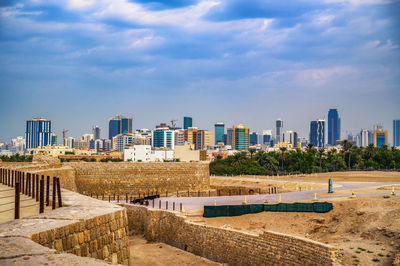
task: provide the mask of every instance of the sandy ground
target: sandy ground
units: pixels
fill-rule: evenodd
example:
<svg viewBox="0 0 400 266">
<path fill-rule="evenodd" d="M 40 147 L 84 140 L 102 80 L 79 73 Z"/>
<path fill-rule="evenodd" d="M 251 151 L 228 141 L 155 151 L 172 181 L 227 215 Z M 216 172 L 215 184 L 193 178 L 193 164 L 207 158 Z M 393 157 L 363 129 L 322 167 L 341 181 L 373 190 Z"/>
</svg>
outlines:
<svg viewBox="0 0 400 266">
<path fill-rule="evenodd" d="M 340 249 L 345 265 L 391 265 L 395 254 L 400 252 L 400 195 L 387 198 L 379 196 L 350 199 L 346 198 L 333 200 L 334 208 L 331 212 L 322 214 L 312 213 L 284 213 L 266 212 L 233 217 L 222 217 L 214 218 L 192 217 L 191 219 L 198 223 L 219 227 L 230 228 L 247 232 L 258 233 L 268 230 L 290 234 L 308 238 L 321 242 L 330 244 Z"/>
<path fill-rule="evenodd" d="M 351 172 L 335 172 L 314 174 L 302 175 L 277 176 L 255 176 L 269 179 L 279 179 L 298 180 L 327 182 L 331 177 L 334 182 L 396 182 L 400 182 L 400 172 L 393 172 L 371 171 L 353 171 Z"/>
<path fill-rule="evenodd" d="M 190 265 L 223 265 L 193 254 L 171 246 L 167 245 L 163 243 L 148 243 L 143 237 L 137 236 L 132 236 L 129 240 L 131 257 L 130 258 L 130 265 L 132 266 L 136 265 L 145 266 L 155 266 Z"/>
<path fill-rule="evenodd" d="M 262 177 L 261 178 L 247 177 L 210 177 L 210 186 L 227 187 L 245 187 L 253 189 L 257 192 L 259 188 L 263 191 L 267 191 L 271 187 L 277 186 L 280 193 L 284 193 L 288 192 L 299 191 L 300 187 L 302 191 L 309 190 L 328 188 L 328 183 L 324 184 L 314 183 L 310 182 L 290 181 L 278 181 L 266 179 Z M 334 187 L 338 187 L 335 184 Z"/>
</svg>

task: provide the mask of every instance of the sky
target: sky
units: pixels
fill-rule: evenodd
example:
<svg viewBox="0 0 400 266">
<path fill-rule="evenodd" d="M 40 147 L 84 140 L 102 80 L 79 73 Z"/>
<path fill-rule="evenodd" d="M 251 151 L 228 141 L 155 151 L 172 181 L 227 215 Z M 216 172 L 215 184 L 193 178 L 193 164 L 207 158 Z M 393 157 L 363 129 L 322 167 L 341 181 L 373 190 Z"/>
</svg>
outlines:
<svg viewBox="0 0 400 266">
<path fill-rule="evenodd" d="M 389 142 L 392 142 L 393 119 L 400 119 L 400 0 L 300 0 L 296 1 L 256 0 L 170 0 L 166 1 L 130 0 L 39 0 L 23 1 L 1 0 L 0 5 L 0 141 L 10 141 L 12 137 L 24 136 L 26 120 L 38 115 L 52 120 L 53 131 L 58 134 L 60 143 L 62 129 L 70 129 L 68 136 L 80 137 L 84 133 L 91 133 L 92 126 L 99 125 L 102 129 L 102 138 L 108 137 L 108 119 L 117 114 L 133 116 L 133 127 L 153 129 L 156 124 L 178 118 L 178 125 L 183 124 L 183 116 L 192 116 L 195 127 L 212 130 L 215 122 L 224 122 L 228 128 L 241 122 L 253 131 L 275 128 L 275 120 L 282 117 L 285 130 L 297 131 L 300 137 L 308 137 L 310 120 L 327 118 L 329 108 L 337 108 L 342 121 L 342 134 L 359 132 L 363 128 L 371 129 L 375 123 L 381 123 L 389 133 Z"/>
</svg>

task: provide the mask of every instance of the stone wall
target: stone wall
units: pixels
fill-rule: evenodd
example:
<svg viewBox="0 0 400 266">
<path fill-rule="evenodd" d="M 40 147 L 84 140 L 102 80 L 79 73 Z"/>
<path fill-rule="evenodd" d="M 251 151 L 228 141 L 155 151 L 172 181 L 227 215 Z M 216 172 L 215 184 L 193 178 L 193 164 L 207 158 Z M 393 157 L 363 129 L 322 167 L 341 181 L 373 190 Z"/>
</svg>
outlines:
<svg viewBox="0 0 400 266">
<path fill-rule="evenodd" d="M 183 162 L 165 163 L 136 163 L 128 162 L 110 163 L 95 162 L 81 163 L 83 162 L 75 163 L 71 162 L 62 164 L 75 170 L 75 181 L 78 192 L 88 194 L 112 194 L 114 193 L 124 195 L 127 193 L 137 194 L 149 191 L 158 191 L 159 193 L 172 192 L 179 190 L 194 190 L 209 189 L 210 184 L 208 163 L 187 163 Z"/>
<path fill-rule="evenodd" d="M 179 214 L 162 210 L 154 209 L 126 204 L 130 234 L 143 234 L 148 241 L 160 241 L 165 243 L 217 262 L 226 263 L 230 265 L 333 265 L 337 264 L 337 250 L 328 245 L 303 238 L 267 231 L 260 235 L 250 234 L 238 231 L 212 227 L 185 221 L 185 217 Z"/>
<path fill-rule="evenodd" d="M 129 261 L 128 224 L 126 210 L 119 206 L 97 200 L 63 189 L 62 194 L 65 207 L 46 212 L 42 214 L 8 222 L 0 225 L 0 246 L 8 241 L 7 246 L 18 246 L 18 241 L 25 241 L 25 244 L 19 247 L 21 256 L 27 257 L 31 256 L 32 261 L 42 261 L 47 258 L 39 257 L 45 254 L 53 254 L 61 252 L 70 253 L 79 256 L 97 259 L 116 264 L 116 263 L 128 265 Z M 24 250 L 24 246 L 33 245 L 26 242 L 27 238 L 50 249 L 34 256 L 30 250 Z M 100 263 L 94 260 L 92 261 L 83 261 L 77 264 L 84 264 L 91 265 Z M 5 255 L 4 257 L 0 257 L 0 264 L 11 257 Z M 71 262 L 79 261 L 76 259 Z"/>
<path fill-rule="evenodd" d="M 86 195 L 118 194 L 123 195 L 127 193 L 131 194 L 146 193 L 149 191 L 158 192 L 164 194 L 168 191 L 170 193 L 176 193 L 176 191 L 185 191 L 189 190 L 194 191 L 210 189 L 209 164 L 200 162 L 148 163 L 116 162 L 72 162 L 64 163 L 58 167 L 53 167 L 49 164 L 41 163 L 0 163 L 1 166 L 16 170 L 29 172 L 42 175 L 59 177 L 63 188 L 81 193 L 85 192 Z"/>
</svg>

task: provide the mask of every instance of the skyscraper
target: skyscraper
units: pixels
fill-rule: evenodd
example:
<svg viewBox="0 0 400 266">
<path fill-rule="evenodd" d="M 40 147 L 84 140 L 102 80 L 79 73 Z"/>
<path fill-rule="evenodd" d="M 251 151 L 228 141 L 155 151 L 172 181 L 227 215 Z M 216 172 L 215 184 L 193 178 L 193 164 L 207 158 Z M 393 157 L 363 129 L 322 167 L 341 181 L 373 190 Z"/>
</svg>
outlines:
<svg viewBox="0 0 400 266">
<path fill-rule="evenodd" d="M 272 137 L 272 130 L 263 130 L 262 137 L 262 142 L 261 144 L 273 146 L 271 145 Z"/>
<path fill-rule="evenodd" d="M 26 131 L 25 135 L 26 143 L 26 149 L 33 148 L 35 148 L 43 146 L 51 145 L 51 121 L 43 118 L 33 117 L 33 119 L 31 120 L 26 121 Z"/>
<path fill-rule="evenodd" d="M 227 131 L 227 138 L 226 145 L 232 146 L 233 148 L 233 128 L 228 128 Z"/>
<path fill-rule="evenodd" d="M 152 147 L 157 148 L 167 148 L 174 149 L 175 147 L 175 132 L 167 127 L 164 128 L 160 127 L 153 130 L 151 139 Z"/>
<path fill-rule="evenodd" d="M 370 130 L 364 129 L 360 131 L 360 146 L 363 147 L 367 147 L 368 145 L 373 143 L 373 141 L 372 132 Z"/>
<path fill-rule="evenodd" d="M 282 141 L 283 126 L 283 122 L 281 118 L 278 118 L 276 121 L 276 135 L 275 142 L 278 143 Z"/>
<path fill-rule="evenodd" d="M 100 139 L 101 131 L 100 127 L 98 126 L 94 126 L 93 129 L 94 140 Z"/>
<path fill-rule="evenodd" d="M 233 149 L 238 150 L 247 150 L 249 147 L 249 128 L 247 127 L 245 127 L 241 124 L 237 125 L 239 126 L 233 126 Z"/>
<path fill-rule="evenodd" d="M 249 142 L 250 140 L 250 145 L 257 145 L 258 143 L 258 136 L 257 132 L 252 132 L 249 137 L 250 138 Z"/>
<path fill-rule="evenodd" d="M 188 129 L 188 128 L 193 126 L 192 123 L 192 117 L 184 117 L 184 130 Z"/>
<path fill-rule="evenodd" d="M 373 134 L 373 141 L 374 147 L 378 147 L 378 148 L 384 145 L 387 145 L 387 130 L 383 130 L 383 129 L 382 125 L 376 124 L 378 125 L 374 125 Z"/>
<path fill-rule="evenodd" d="M 54 133 L 52 133 L 51 136 L 51 145 L 53 146 L 57 145 L 57 135 Z"/>
<path fill-rule="evenodd" d="M 216 123 L 215 126 L 215 144 L 221 143 L 224 142 L 224 123 Z"/>
<path fill-rule="evenodd" d="M 323 148 L 325 145 L 325 121 L 323 120 L 319 120 L 315 121 L 311 121 L 310 126 L 310 144 L 312 144 L 316 147 Z"/>
<path fill-rule="evenodd" d="M 335 147 L 337 139 L 338 140 L 340 140 L 341 127 L 340 123 L 341 123 L 340 117 L 339 117 L 337 109 L 330 109 L 328 113 L 328 144 Z"/>
<path fill-rule="evenodd" d="M 398 120 L 393 120 L 393 146 L 397 146 L 396 147 L 400 146 L 400 119 Z"/>
<path fill-rule="evenodd" d="M 133 118 L 131 117 L 126 117 L 118 115 L 116 117 L 112 118 L 109 119 L 109 138 L 111 141 L 113 137 L 119 134 L 123 134 L 132 133 L 132 122 Z"/>
</svg>

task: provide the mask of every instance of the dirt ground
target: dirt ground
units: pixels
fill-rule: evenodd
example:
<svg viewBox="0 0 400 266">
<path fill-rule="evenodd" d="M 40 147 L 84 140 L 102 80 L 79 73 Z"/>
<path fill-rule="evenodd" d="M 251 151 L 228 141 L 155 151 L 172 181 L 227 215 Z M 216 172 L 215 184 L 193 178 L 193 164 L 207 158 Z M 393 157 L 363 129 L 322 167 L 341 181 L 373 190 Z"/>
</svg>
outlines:
<svg viewBox="0 0 400 266">
<path fill-rule="evenodd" d="M 271 187 L 278 187 L 278 191 L 281 193 L 291 192 L 295 191 L 299 191 L 299 186 L 301 186 L 301 191 L 328 188 L 328 182 L 325 184 L 321 184 L 308 182 L 290 181 L 277 181 L 265 179 L 257 179 L 249 177 L 234 178 L 230 177 L 210 177 L 210 183 L 211 187 L 245 187 L 253 189 L 257 192 L 259 188 L 263 192 L 267 191 Z"/>
<path fill-rule="evenodd" d="M 400 252 L 400 194 L 386 198 L 379 196 L 350 199 L 349 198 L 333 200 L 334 208 L 331 212 L 322 214 L 312 213 L 287 213 L 265 212 L 234 217 L 223 217 L 213 218 L 193 217 L 192 221 L 217 227 L 230 228 L 247 232 L 258 233 L 267 230 L 295 235 L 308 238 L 335 246 L 340 250 L 344 265 L 391 265 L 395 255 Z M 379 187 L 374 190 L 383 190 L 388 188 Z"/>
<path fill-rule="evenodd" d="M 358 182 L 356 183 L 363 182 L 400 182 L 400 172 L 394 172 L 372 171 L 353 171 L 349 172 L 335 172 L 314 174 L 300 175 L 276 176 L 256 176 L 261 177 L 268 179 L 282 179 L 295 180 L 318 181 L 328 181 L 331 177 L 333 180 L 333 182 Z"/>
<path fill-rule="evenodd" d="M 143 237 L 137 236 L 132 236 L 129 240 L 131 257 L 130 258 L 130 265 L 135 266 L 135 265 L 146 266 L 170 266 L 181 265 L 185 266 L 190 265 L 223 265 L 193 254 L 171 246 L 167 245 L 163 243 L 148 243 Z"/>
</svg>

